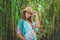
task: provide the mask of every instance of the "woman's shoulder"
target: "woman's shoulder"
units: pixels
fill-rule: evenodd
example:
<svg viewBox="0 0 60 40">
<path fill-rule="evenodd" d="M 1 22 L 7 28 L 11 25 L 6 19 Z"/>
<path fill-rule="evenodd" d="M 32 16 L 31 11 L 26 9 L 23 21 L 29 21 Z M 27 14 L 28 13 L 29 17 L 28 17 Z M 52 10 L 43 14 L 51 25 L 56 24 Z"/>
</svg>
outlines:
<svg viewBox="0 0 60 40">
<path fill-rule="evenodd" d="M 35 24 L 37 23 L 33 21 L 32 23 Z"/>
<path fill-rule="evenodd" d="M 36 25 L 36 22 L 33 21 L 32 24 L 35 25 Z"/>
<path fill-rule="evenodd" d="M 24 19 L 19 19 L 19 22 L 24 21 Z"/>
<path fill-rule="evenodd" d="M 19 23 L 25 22 L 24 21 L 23 19 L 19 19 L 18 22 Z"/>
</svg>

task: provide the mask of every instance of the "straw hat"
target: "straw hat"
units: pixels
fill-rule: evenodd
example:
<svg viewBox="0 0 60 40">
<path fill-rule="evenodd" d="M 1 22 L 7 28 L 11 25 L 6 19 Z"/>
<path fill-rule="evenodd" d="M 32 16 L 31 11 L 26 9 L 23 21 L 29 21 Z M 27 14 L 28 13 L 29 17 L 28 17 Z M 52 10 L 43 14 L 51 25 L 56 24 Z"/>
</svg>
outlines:
<svg viewBox="0 0 60 40">
<path fill-rule="evenodd" d="M 26 11 L 28 12 L 32 12 L 32 8 L 30 7 L 26 7 L 23 11 L 23 12 Z"/>
</svg>

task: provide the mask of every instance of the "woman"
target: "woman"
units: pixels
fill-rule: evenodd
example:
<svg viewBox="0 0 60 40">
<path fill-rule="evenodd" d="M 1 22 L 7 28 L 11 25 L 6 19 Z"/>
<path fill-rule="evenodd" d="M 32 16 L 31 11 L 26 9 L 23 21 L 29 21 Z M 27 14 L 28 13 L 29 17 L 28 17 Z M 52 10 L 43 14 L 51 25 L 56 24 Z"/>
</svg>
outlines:
<svg viewBox="0 0 60 40">
<path fill-rule="evenodd" d="M 37 13 L 36 11 L 32 11 L 32 8 L 30 7 L 26 7 L 23 12 L 23 18 L 18 21 L 17 34 L 18 37 L 22 40 L 36 40 L 36 36 L 34 31 L 36 27 L 37 28 L 40 28 L 40 25 Z M 32 16 L 33 15 L 34 15 L 36 23 L 34 21 L 33 23 Z M 24 25 L 21 25 L 22 24 Z"/>
</svg>

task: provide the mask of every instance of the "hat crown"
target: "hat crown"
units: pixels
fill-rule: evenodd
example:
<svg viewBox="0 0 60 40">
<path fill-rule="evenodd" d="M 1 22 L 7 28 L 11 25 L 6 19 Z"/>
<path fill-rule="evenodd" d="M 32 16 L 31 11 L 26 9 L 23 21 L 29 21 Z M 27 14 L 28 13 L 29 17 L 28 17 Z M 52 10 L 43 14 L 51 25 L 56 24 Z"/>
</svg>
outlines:
<svg viewBox="0 0 60 40">
<path fill-rule="evenodd" d="M 25 11 L 32 12 L 32 8 L 31 7 L 27 7 L 23 10 Z"/>
</svg>

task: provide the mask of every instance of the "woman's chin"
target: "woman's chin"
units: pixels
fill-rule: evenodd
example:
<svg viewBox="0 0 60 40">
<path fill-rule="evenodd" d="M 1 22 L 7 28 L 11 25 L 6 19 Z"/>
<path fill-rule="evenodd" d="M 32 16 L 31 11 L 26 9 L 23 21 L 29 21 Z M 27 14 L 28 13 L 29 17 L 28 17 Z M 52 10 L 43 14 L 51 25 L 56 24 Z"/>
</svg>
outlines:
<svg viewBox="0 0 60 40">
<path fill-rule="evenodd" d="M 28 19 L 29 19 L 29 17 L 25 18 Z"/>
</svg>

